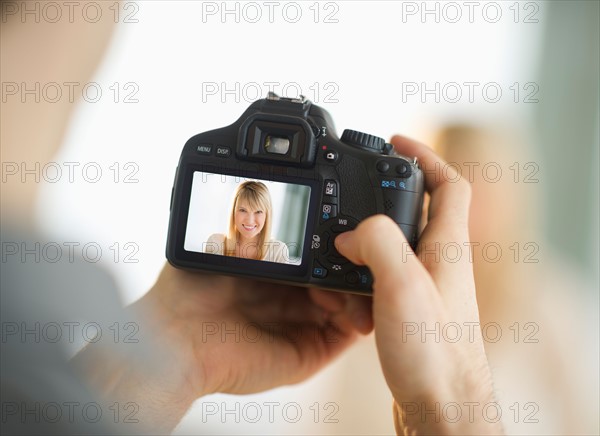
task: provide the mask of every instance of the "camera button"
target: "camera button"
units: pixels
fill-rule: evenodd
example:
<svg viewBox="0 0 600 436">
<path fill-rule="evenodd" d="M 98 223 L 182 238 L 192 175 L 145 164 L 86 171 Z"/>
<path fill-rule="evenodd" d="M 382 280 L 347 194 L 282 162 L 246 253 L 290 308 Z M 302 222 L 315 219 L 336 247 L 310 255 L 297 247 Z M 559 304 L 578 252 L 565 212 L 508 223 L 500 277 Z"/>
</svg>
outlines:
<svg viewBox="0 0 600 436">
<path fill-rule="evenodd" d="M 330 235 L 328 232 L 324 232 L 320 237 L 320 252 L 321 254 L 325 254 L 328 252 L 329 248 L 330 239 Z"/>
<path fill-rule="evenodd" d="M 197 146 L 197 151 L 199 154 L 206 155 L 211 155 L 212 153 L 213 145 L 211 144 L 201 144 Z"/>
<path fill-rule="evenodd" d="M 357 269 L 359 270 L 354 270 L 347 273 L 345 277 L 346 282 L 350 285 L 359 285 L 365 287 L 372 287 L 372 279 L 368 270 L 366 269 Z"/>
<path fill-rule="evenodd" d="M 380 188 L 386 188 L 382 191 L 384 192 L 388 190 L 407 191 L 412 191 L 411 183 L 403 178 L 388 178 L 386 179 L 381 179 Z"/>
<path fill-rule="evenodd" d="M 357 222 L 351 219 L 345 218 L 340 218 L 337 223 L 332 225 L 330 229 L 333 233 L 341 233 L 352 230 L 359 224 Z"/>
<path fill-rule="evenodd" d="M 399 176 L 403 178 L 407 178 L 411 176 L 412 174 L 412 170 L 411 166 L 409 162 L 403 160 L 403 161 L 396 166 L 396 172 Z"/>
<path fill-rule="evenodd" d="M 217 145 L 216 148 L 216 156 L 219 157 L 227 158 L 228 157 L 231 155 L 231 148 L 227 146 Z"/>
<path fill-rule="evenodd" d="M 335 263 L 334 262 L 331 266 L 332 271 L 335 271 L 333 272 L 338 273 L 342 271 L 343 267 L 343 265 Z"/>
<path fill-rule="evenodd" d="M 349 263 L 349 260 L 341 255 L 337 250 L 336 251 L 334 247 L 334 253 L 327 257 L 327 261 L 332 264 L 341 266 L 345 264 Z M 342 268 L 335 268 L 333 269 L 339 270 Z"/>
<path fill-rule="evenodd" d="M 378 161 L 376 165 L 376 169 L 381 173 L 385 173 L 389 170 L 390 166 L 388 162 L 384 161 Z"/>
<path fill-rule="evenodd" d="M 313 267 L 312 276 L 316 278 L 320 278 L 322 279 L 326 277 L 328 272 L 326 268 L 321 265 L 317 262 L 315 262 Z"/>
<path fill-rule="evenodd" d="M 327 243 L 326 249 L 323 253 L 324 255 L 328 255 L 333 258 L 335 259 L 331 262 L 335 263 L 337 259 L 334 258 L 340 258 L 342 257 L 335 247 L 335 237 L 331 237 L 333 238 L 328 238 Z"/>
<path fill-rule="evenodd" d="M 354 285 L 358 284 L 361 279 L 361 275 L 358 271 L 354 270 L 349 272 L 345 275 L 345 280 L 348 284 L 353 285 Z"/>
<path fill-rule="evenodd" d="M 337 216 L 337 205 L 327 203 L 323 203 L 325 204 L 322 204 L 321 213 L 321 222 L 326 221 Z"/>
<path fill-rule="evenodd" d="M 337 197 L 337 182 L 333 180 L 325 180 L 324 191 L 324 195 L 326 196 Z"/>
<path fill-rule="evenodd" d="M 333 150 L 329 150 L 324 153 L 325 160 L 329 162 L 335 162 L 338 158 L 338 154 L 337 152 Z"/>
</svg>

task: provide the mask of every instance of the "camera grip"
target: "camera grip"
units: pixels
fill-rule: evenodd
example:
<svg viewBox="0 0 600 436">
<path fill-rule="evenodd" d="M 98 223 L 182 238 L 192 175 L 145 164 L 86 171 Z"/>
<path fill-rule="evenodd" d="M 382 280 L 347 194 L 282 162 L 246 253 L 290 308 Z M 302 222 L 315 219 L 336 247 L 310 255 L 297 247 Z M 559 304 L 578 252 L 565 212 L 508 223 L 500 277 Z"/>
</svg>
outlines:
<svg viewBox="0 0 600 436">
<path fill-rule="evenodd" d="M 382 188 L 385 214 L 394 220 L 400 227 L 404 233 L 407 239 L 413 248 L 417 241 L 418 234 L 418 225 L 420 221 L 422 206 L 423 196 L 416 192 L 397 189 Z"/>
</svg>

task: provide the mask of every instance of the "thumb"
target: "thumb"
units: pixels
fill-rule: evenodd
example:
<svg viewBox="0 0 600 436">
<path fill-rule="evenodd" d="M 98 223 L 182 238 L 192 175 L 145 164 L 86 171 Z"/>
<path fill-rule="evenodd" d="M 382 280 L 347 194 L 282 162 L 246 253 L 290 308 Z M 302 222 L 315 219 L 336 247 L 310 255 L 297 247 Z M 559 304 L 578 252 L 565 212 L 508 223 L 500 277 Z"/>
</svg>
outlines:
<svg viewBox="0 0 600 436">
<path fill-rule="evenodd" d="M 344 256 L 357 265 L 365 265 L 369 267 L 374 277 L 373 292 L 374 303 L 380 302 L 396 304 L 402 299 L 402 295 L 420 284 L 430 287 L 433 283 L 428 273 L 416 256 L 398 225 L 390 218 L 384 215 L 375 215 L 361 222 L 355 230 L 341 234 L 335 240 L 336 249 Z"/>
</svg>

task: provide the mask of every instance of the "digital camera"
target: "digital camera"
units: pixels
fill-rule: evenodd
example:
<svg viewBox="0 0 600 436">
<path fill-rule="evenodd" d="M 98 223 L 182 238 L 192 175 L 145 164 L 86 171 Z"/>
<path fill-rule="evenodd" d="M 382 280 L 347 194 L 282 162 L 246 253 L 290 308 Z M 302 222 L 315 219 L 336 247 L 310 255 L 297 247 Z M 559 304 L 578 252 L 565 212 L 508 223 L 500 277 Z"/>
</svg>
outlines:
<svg viewBox="0 0 600 436">
<path fill-rule="evenodd" d="M 333 242 L 338 234 L 355 228 L 361 220 L 376 214 L 386 214 L 397 223 L 413 248 L 417 243 L 424 191 L 424 179 L 416 158 L 397 156 L 392 146 L 380 138 L 361 132 L 346 129 L 339 139 L 329 113 L 304 98 L 283 98 L 269 92 L 268 97 L 252 103 L 239 119 L 229 126 L 195 135 L 184 146 L 176 173 L 171 199 L 171 209 L 166 254 L 169 262 L 177 267 L 259 279 L 282 283 L 365 294 L 371 294 L 373 279 L 368 267 L 355 265 L 337 252 Z M 383 233 L 373 238 L 386 238 Z"/>
</svg>

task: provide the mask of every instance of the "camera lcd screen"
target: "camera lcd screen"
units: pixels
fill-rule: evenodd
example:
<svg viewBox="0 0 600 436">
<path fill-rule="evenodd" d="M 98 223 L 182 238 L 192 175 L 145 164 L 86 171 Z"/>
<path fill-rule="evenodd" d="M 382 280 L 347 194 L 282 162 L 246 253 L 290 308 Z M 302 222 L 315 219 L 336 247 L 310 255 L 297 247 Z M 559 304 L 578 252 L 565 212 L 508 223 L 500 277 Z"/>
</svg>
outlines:
<svg viewBox="0 0 600 436">
<path fill-rule="evenodd" d="M 302 260 L 311 189 L 308 185 L 286 183 L 260 179 L 249 179 L 236 176 L 195 171 L 193 175 L 189 209 L 184 242 L 184 249 L 189 252 L 203 253 L 249 259 L 292 265 L 300 265 Z"/>
</svg>

